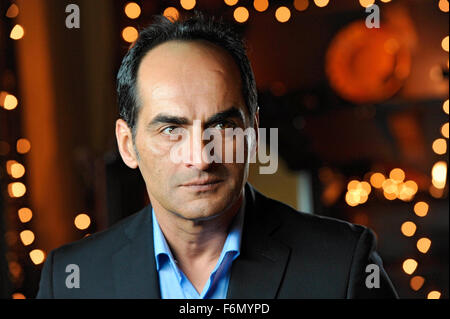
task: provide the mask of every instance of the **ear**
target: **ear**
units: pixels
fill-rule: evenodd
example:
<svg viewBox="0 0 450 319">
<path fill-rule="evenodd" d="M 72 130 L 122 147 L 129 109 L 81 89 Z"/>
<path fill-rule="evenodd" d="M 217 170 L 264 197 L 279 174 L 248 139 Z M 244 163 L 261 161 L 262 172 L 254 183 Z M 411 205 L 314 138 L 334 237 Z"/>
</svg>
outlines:
<svg viewBox="0 0 450 319">
<path fill-rule="evenodd" d="M 116 122 L 115 132 L 119 151 L 122 158 L 125 164 L 130 168 L 134 169 L 138 167 L 137 155 L 133 145 L 132 134 L 131 130 L 126 122 L 119 118 Z"/>
</svg>

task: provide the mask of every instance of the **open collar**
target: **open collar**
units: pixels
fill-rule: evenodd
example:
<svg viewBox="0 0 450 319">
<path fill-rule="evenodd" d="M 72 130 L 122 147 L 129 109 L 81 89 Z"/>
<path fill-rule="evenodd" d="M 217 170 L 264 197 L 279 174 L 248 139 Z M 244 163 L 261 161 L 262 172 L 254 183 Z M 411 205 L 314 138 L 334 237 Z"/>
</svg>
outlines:
<svg viewBox="0 0 450 319">
<path fill-rule="evenodd" d="M 245 186 L 245 210 L 244 223 L 239 257 L 233 262 L 227 298 L 264 298 L 269 299 L 276 298 L 288 261 L 291 249 L 273 238 L 273 234 L 280 225 L 280 220 L 276 218 L 276 212 L 266 212 L 267 208 L 263 207 L 256 199 L 259 195 L 248 182 Z M 152 227 L 152 207 L 148 204 L 124 229 L 125 242 L 121 247 L 112 257 L 112 261 L 115 291 L 118 298 L 134 298 L 138 299 L 145 298 L 156 299 L 160 298 L 159 282 L 156 265 Z"/>
</svg>

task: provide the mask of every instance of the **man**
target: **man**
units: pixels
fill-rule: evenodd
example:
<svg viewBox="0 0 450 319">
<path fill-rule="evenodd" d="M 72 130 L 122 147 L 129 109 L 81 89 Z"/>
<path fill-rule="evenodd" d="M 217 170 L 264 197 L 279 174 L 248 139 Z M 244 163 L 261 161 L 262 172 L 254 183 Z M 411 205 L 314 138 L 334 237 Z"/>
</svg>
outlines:
<svg viewBox="0 0 450 319">
<path fill-rule="evenodd" d="M 118 75 L 118 95 L 121 118 L 116 122 L 116 135 L 120 153 L 127 166 L 140 170 L 145 181 L 151 205 L 106 230 L 50 252 L 43 269 L 38 298 L 377 298 L 389 298 L 397 296 L 376 252 L 374 235 L 370 230 L 338 220 L 301 213 L 281 203 L 265 197 L 247 183 L 249 157 L 255 150 L 253 139 L 240 140 L 225 133 L 226 129 L 258 129 L 259 116 L 254 76 L 242 42 L 226 25 L 213 19 L 198 15 L 174 23 L 162 17 L 142 32 L 123 60 Z M 217 152 L 232 151 L 237 159 L 239 151 L 247 155 L 243 162 L 216 160 L 204 155 L 205 143 L 202 132 L 207 130 L 221 137 Z M 79 284 L 75 289 L 68 278 L 67 265 L 76 265 L 79 270 Z M 180 160 L 176 162 L 173 149 L 181 144 Z"/>
</svg>

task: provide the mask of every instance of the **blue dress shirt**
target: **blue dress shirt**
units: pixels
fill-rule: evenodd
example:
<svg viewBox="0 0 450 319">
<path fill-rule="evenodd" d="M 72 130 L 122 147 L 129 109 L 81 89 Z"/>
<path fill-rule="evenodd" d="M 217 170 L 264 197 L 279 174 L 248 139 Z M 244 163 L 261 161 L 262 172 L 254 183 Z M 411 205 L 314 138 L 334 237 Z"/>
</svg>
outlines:
<svg viewBox="0 0 450 319">
<path fill-rule="evenodd" d="M 233 220 L 222 251 L 217 263 L 209 278 L 200 294 L 196 290 L 184 273 L 179 269 L 158 223 L 152 208 L 153 227 L 154 249 L 157 270 L 159 277 L 160 290 L 162 299 L 226 299 L 230 275 L 230 271 L 232 263 L 240 254 L 240 246 L 244 216 L 244 212 L 245 202 L 243 201 L 240 210 Z"/>
</svg>

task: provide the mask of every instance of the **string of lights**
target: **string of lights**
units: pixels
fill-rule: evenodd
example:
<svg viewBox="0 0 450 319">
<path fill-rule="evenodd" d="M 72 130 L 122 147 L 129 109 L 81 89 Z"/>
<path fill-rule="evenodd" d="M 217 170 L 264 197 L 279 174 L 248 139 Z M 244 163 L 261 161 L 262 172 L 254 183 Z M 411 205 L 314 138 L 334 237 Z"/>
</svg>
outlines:
<svg viewBox="0 0 450 319">
<path fill-rule="evenodd" d="M 386 178 L 381 172 L 369 173 L 370 177 L 370 185 L 367 181 L 352 180 L 348 182 L 345 196 L 345 200 L 348 205 L 352 207 L 365 203 L 368 199 L 372 187 L 382 190 L 384 196 L 387 200 L 391 200 L 399 199 L 406 202 L 411 202 L 418 190 L 418 186 L 416 182 L 411 180 L 404 182 L 405 174 L 403 170 L 399 168 L 395 168 L 389 172 L 389 178 Z M 429 192 L 432 197 L 437 198 L 442 197 L 446 183 L 447 175 L 447 162 L 440 160 L 434 164 L 431 170 L 431 184 L 429 187 Z M 442 137 L 436 138 L 432 144 L 432 149 L 436 154 L 441 156 L 447 154 L 447 141 L 449 134 L 449 122 L 442 124 L 440 130 Z M 418 227 L 412 220 L 407 220 L 401 226 L 401 232 L 404 236 L 413 238 L 417 231 Z M 403 271 L 409 275 L 414 274 L 420 262 L 413 258 L 406 258 L 402 264 Z M 429 209 L 429 204 L 424 201 L 418 201 L 414 203 L 414 213 L 421 218 L 427 216 Z M 422 237 L 416 240 L 416 248 L 421 254 L 425 254 L 429 251 L 432 241 L 426 237 Z M 419 291 L 423 286 L 426 280 L 423 276 L 417 275 L 410 278 L 410 287 L 415 291 Z M 449 5 L 448 0 L 440 0 L 438 4 L 440 11 L 445 12 L 449 12 Z M 441 296 L 441 292 L 437 290 L 430 290 L 427 295 L 427 299 L 439 299 Z M 446 36 L 441 43 L 442 48 L 447 52 L 449 51 L 449 37 Z M 374 4 L 375 0 L 360 0 L 360 4 L 364 7 Z M 447 98 L 442 107 L 446 114 L 449 114 L 449 102 Z M 447 69 L 450 66 L 447 60 Z"/>
<path fill-rule="evenodd" d="M 432 196 L 438 198 L 442 196 L 446 184 L 447 174 L 447 163 L 440 160 L 434 164 L 431 170 L 431 183 L 429 191 Z M 442 156 L 447 153 L 447 140 L 439 138 L 432 143 L 432 148 L 435 153 Z M 428 214 L 429 206 L 426 202 L 419 202 L 415 204 L 414 209 L 415 214 L 420 217 L 424 217 Z M 423 255 L 428 251 L 431 245 L 431 240 L 423 237 L 417 240 L 416 247 Z M 426 279 L 421 276 L 416 276 L 411 278 L 410 285 L 413 290 L 418 290 L 423 284 Z M 442 124 L 440 131 L 442 136 L 447 139 L 449 138 L 449 122 Z M 443 12 L 449 12 L 449 4 L 448 0 L 440 0 L 438 4 L 439 9 Z M 441 296 L 441 292 L 437 290 L 430 290 L 427 295 L 427 299 L 439 299 Z M 442 40 L 441 45 L 444 51 L 449 52 L 449 37 L 448 35 Z M 446 112 L 445 105 L 446 103 L 448 105 L 448 98 L 443 104 L 444 112 L 448 114 L 448 106 Z M 449 66 L 447 60 L 447 69 Z"/>
<path fill-rule="evenodd" d="M 21 299 L 26 298 L 25 294 L 21 292 L 24 282 L 24 269 L 27 268 L 26 262 L 20 258 L 21 252 L 21 248 L 14 246 L 20 242 L 33 265 L 40 265 L 45 261 L 46 255 L 45 251 L 37 247 L 37 242 L 35 233 L 31 229 L 31 225 L 33 217 L 33 211 L 29 206 L 27 196 L 28 190 L 25 182 L 26 168 L 24 156 L 31 151 L 31 142 L 26 138 L 20 137 L 15 142 L 16 154 L 12 154 L 8 155 L 11 144 L 1 140 L 2 155 L 7 155 L 10 157 L 5 164 L 7 173 L 10 179 L 7 185 L 7 195 L 10 200 L 10 204 L 6 214 L 7 216 L 16 215 L 15 220 L 19 222 L 17 225 L 10 221 L 11 229 L 6 234 L 7 243 L 10 251 L 7 255 L 7 259 L 13 290 L 12 298 L 17 299 Z M 6 112 L 20 112 L 20 102 L 15 92 L 0 90 L 0 106 Z M 13 23 L 9 36 L 11 42 L 24 40 L 25 34 L 25 27 L 19 24 Z M 74 224 L 76 228 L 84 231 L 88 229 L 91 224 L 91 220 L 88 214 L 82 213 L 75 216 L 74 220 Z M 21 13 L 18 4 L 12 3 L 6 11 L 5 16 L 13 22 L 16 17 Z M 19 231 L 14 231 L 15 227 Z M 89 236 L 87 232 L 84 236 Z"/>
<path fill-rule="evenodd" d="M 45 252 L 36 246 L 36 237 L 30 226 L 33 216 L 33 211 L 29 208 L 27 194 L 28 190 L 25 183 L 26 175 L 25 155 L 29 153 L 31 149 L 31 142 L 26 138 L 8 137 L 16 142 L 9 142 L 2 141 L 2 154 L 10 158 L 5 163 L 7 175 L 10 179 L 7 186 L 8 206 L 6 211 L 7 223 L 10 225 L 6 233 L 6 237 L 8 246 L 7 259 L 10 276 L 11 281 L 13 285 L 13 291 L 12 298 L 17 299 L 24 299 L 25 295 L 21 291 L 23 287 L 24 279 L 24 268 L 27 267 L 26 262 L 21 257 L 23 250 L 17 245 L 20 241 L 28 256 L 30 261 L 35 265 L 41 264 L 45 259 Z M 18 123 L 21 106 L 16 92 L 11 92 L 2 90 L 0 93 L 0 105 L 4 112 L 9 112 L 3 116 L 10 117 L 10 122 Z M 23 25 L 12 23 L 13 26 L 9 34 L 9 38 L 12 43 L 7 43 L 10 48 L 14 47 L 13 42 L 22 40 L 26 34 Z M 12 22 L 20 14 L 20 10 L 17 4 L 12 3 L 6 11 L 5 16 Z M 12 61 L 5 72 L 11 72 L 14 68 Z M 15 152 L 11 150 L 10 144 L 15 144 Z M 12 131 L 13 135 L 19 133 L 17 128 Z M 11 87 L 17 88 L 15 84 Z"/>
<path fill-rule="evenodd" d="M 400 168 L 393 168 L 386 177 L 382 172 L 368 172 L 365 179 L 361 181 L 354 179 L 348 182 L 345 200 L 349 206 L 353 207 L 363 204 L 368 200 L 373 188 L 379 190 L 387 200 L 392 201 L 398 199 L 407 203 L 412 202 L 419 189 L 417 182 L 413 180 L 405 180 L 406 176 L 405 171 Z M 446 180 L 447 166 L 446 161 L 439 161 L 432 167 L 430 193 L 432 197 L 439 198 L 442 194 Z M 239 5 L 239 0 L 223 0 L 228 7 L 235 7 L 233 11 L 233 18 L 238 23 L 244 23 L 248 21 L 250 16 L 249 8 Z M 447 154 L 447 141 L 449 134 L 449 123 L 444 123 L 441 128 L 441 133 L 444 138 L 438 138 L 432 144 L 433 151 L 439 155 Z M 330 2 L 329 0 L 295 0 L 291 3 L 296 11 L 303 12 L 309 8 L 311 3 L 320 8 L 326 7 Z M 289 21 L 292 14 L 291 9 L 286 6 L 280 6 L 275 9 L 274 15 L 276 20 L 281 23 Z M 137 19 L 141 13 L 141 7 L 136 2 L 128 2 L 124 8 L 125 14 L 130 19 Z M 418 226 L 410 219 L 401 224 L 401 233 L 406 237 L 413 238 L 416 233 Z M 409 275 L 413 275 L 418 267 L 418 261 L 413 258 L 406 258 L 402 264 L 403 271 Z M 424 201 L 416 201 L 413 206 L 414 213 L 419 217 L 423 218 L 428 214 L 429 204 Z M 122 32 L 122 36 L 125 41 L 131 43 L 138 38 L 138 30 L 132 26 L 126 26 Z M 421 237 L 416 242 L 417 249 L 421 254 L 425 254 L 429 251 L 432 241 L 427 237 Z M 410 288 L 418 292 L 423 286 L 426 280 L 423 276 L 415 275 L 410 280 Z M 268 0 L 253 0 L 253 9 L 258 12 L 264 12 L 269 9 L 270 4 Z M 163 10 L 163 15 L 170 19 L 175 20 L 179 18 L 179 9 L 173 6 L 169 6 Z M 185 10 L 191 10 L 195 8 L 196 0 L 179 0 L 180 7 Z M 442 12 L 449 12 L 449 0 L 440 0 L 438 4 L 439 8 Z M 432 299 L 439 299 L 442 293 L 437 290 L 428 291 L 427 298 Z M 375 4 L 375 0 L 359 0 L 359 4 L 365 8 Z M 448 36 L 441 41 L 443 49 L 448 52 Z M 449 114 L 449 103 L 447 99 L 443 105 L 444 112 Z M 383 3 L 388 3 L 393 0 L 379 0 Z"/>
<path fill-rule="evenodd" d="M 133 20 L 138 18 L 141 14 L 141 9 L 139 5 L 134 2 L 130 2 L 125 5 L 124 10 L 125 13 L 128 18 Z M 122 36 L 123 40 L 129 43 L 133 43 L 138 37 L 138 31 L 135 27 L 131 26 L 126 26 L 122 31 Z"/>
<path fill-rule="evenodd" d="M 446 185 L 447 173 L 447 163 L 440 160 L 434 164 L 431 170 L 431 184 L 429 188 L 429 192 L 432 197 L 439 198 L 443 195 L 443 192 Z M 441 156 L 447 153 L 447 141 L 442 138 L 436 138 L 432 144 L 432 149 L 436 154 Z M 418 216 L 423 218 L 429 213 L 429 204 L 423 201 L 419 201 L 414 204 L 414 213 Z M 429 251 L 432 241 L 426 237 L 421 237 L 416 242 L 417 249 L 420 253 L 425 254 Z M 418 227 L 411 221 L 407 221 L 402 224 L 401 230 L 403 234 L 408 237 L 413 237 Z M 418 267 L 418 261 L 412 258 L 407 258 L 403 264 L 403 269 L 408 275 L 412 275 Z M 410 287 L 415 291 L 419 291 L 427 279 L 422 276 L 416 275 L 410 279 Z M 442 293 L 438 290 L 430 290 L 427 295 L 427 299 L 439 299 Z M 440 0 L 438 4 L 439 8 L 443 12 L 449 12 L 449 4 L 447 0 Z M 440 131 L 443 137 L 448 138 L 448 122 L 442 125 Z M 442 40 L 441 44 L 444 51 L 448 52 L 448 35 Z M 448 100 L 446 100 L 443 105 L 444 112 L 448 114 L 448 106 L 446 111 L 446 104 L 448 105 Z"/>
<path fill-rule="evenodd" d="M 306 11 L 310 6 L 310 1 L 319 8 L 325 8 L 330 2 L 330 0 L 294 0 L 292 3 L 293 9 L 286 6 L 279 6 L 275 9 L 274 16 L 278 22 L 283 23 L 289 21 L 292 15 L 292 9 L 301 12 Z M 239 0 L 224 0 L 225 5 L 232 7 L 236 6 L 233 11 L 233 17 L 236 22 L 240 23 L 244 23 L 248 21 L 250 17 L 250 9 L 239 4 Z M 141 14 L 141 8 L 137 2 L 128 2 L 124 7 L 124 12 L 129 19 L 137 19 Z M 132 26 L 127 26 L 122 31 L 122 38 L 127 42 L 132 43 L 138 38 L 138 32 L 136 28 Z M 267 11 L 270 6 L 269 0 L 253 0 L 252 5 L 254 10 L 261 13 Z M 179 10 L 174 6 L 169 6 L 163 10 L 163 15 L 170 19 L 175 20 L 179 19 Z M 197 4 L 196 0 L 179 0 L 180 8 L 188 11 L 194 9 Z M 368 7 L 375 3 L 375 0 L 359 0 L 360 5 L 363 7 Z M 391 2 L 393 0 L 379 0 L 383 3 Z"/>
<path fill-rule="evenodd" d="M 8 258 L 9 271 L 14 285 L 13 298 L 26 298 L 21 289 L 23 282 L 23 262 L 19 257 L 21 249 L 25 249 L 29 260 L 34 265 L 40 265 L 45 261 L 46 255 L 45 251 L 36 246 L 37 240 L 31 226 L 34 214 L 28 203 L 27 195 L 30 191 L 27 187 L 25 179 L 27 171 L 25 157 L 31 150 L 31 142 L 26 138 L 16 135 L 12 141 L 0 141 L 0 156 L 8 156 L 4 166 L 9 180 L 6 189 L 16 222 L 15 229 L 8 231 L 6 235 L 9 249 Z M 370 173 L 370 178 L 361 181 L 353 179 L 348 183 L 345 198 L 346 203 L 352 207 L 363 204 L 367 201 L 374 188 L 380 191 L 386 199 L 391 201 L 396 199 L 413 204 L 413 210 L 416 216 L 422 218 L 427 216 L 430 210 L 430 205 L 424 201 L 412 202 L 419 188 L 417 182 L 413 180 L 407 180 L 404 170 L 400 168 L 394 168 L 386 176 L 381 172 Z M 293 8 L 285 6 L 278 6 L 273 13 L 277 22 L 284 23 L 290 20 L 294 10 L 304 12 L 313 4 L 320 8 L 326 7 L 330 2 L 329 0 L 296 0 L 292 2 Z M 440 160 L 431 167 L 431 184 L 429 190 L 431 196 L 437 198 L 441 196 L 446 185 L 447 173 L 447 161 Z M 5 113 L 20 112 L 20 100 L 16 91 L 0 88 L 0 111 Z M 439 127 L 442 137 L 435 138 L 431 146 L 433 152 L 441 156 L 446 155 L 448 150 L 449 126 L 448 122 Z M 239 5 L 239 0 L 224 0 L 225 5 L 231 7 L 236 6 L 233 11 L 233 18 L 238 23 L 244 23 L 248 21 L 251 13 L 250 9 Z M 178 19 L 180 10 L 192 10 L 197 4 L 195 0 L 179 0 L 180 9 L 170 6 L 163 10 L 163 15 L 174 20 Z M 128 2 L 124 7 L 124 12 L 128 19 L 135 20 L 141 16 L 142 10 L 139 4 L 135 2 Z M 87 231 L 91 224 L 91 218 L 86 212 L 75 215 L 74 224 L 77 229 Z M 12 23 L 9 34 L 9 38 L 11 42 L 24 40 L 25 35 L 25 28 L 21 25 Z M 123 28 L 121 34 L 123 40 L 128 43 L 132 43 L 138 38 L 138 29 L 134 26 L 130 25 Z M 412 220 L 407 220 L 401 226 L 401 232 L 404 236 L 412 239 L 417 232 L 418 226 Z M 403 271 L 409 275 L 413 275 L 418 267 L 419 261 L 413 258 L 408 258 L 402 263 Z M 429 237 L 420 237 L 415 243 L 418 251 L 422 254 L 426 254 L 431 247 L 432 241 Z M 426 280 L 423 276 L 416 275 L 410 278 L 410 287 L 415 291 L 419 291 L 423 286 Z M 253 0 L 253 9 L 257 12 L 263 12 L 267 11 L 271 3 L 267 0 Z M 12 21 L 21 13 L 17 4 L 12 3 L 6 12 L 5 16 Z M 438 7 L 444 13 L 449 11 L 449 0 L 439 0 Z M 430 299 L 439 299 L 442 293 L 437 290 L 430 290 L 426 297 Z M 449 37 L 447 35 L 441 42 L 442 49 L 449 53 Z M 375 3 L 375 0 L 359 0 L 361 7 L 367 7 Z M 449 115 L 449 99 L 441 105 L 444 112 Z M 10 152 L 10 145 L 14 145 L 14 152 Z M 15 243 L 21 243 L 22 248 L 17 248 Z M 384 3 L 391 2 L 391 0 L 379 0 Z M 88 232 L 83 235 L 88 236 Z"/>
</svg>

